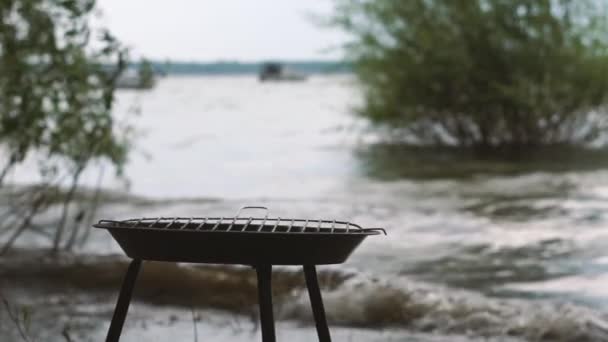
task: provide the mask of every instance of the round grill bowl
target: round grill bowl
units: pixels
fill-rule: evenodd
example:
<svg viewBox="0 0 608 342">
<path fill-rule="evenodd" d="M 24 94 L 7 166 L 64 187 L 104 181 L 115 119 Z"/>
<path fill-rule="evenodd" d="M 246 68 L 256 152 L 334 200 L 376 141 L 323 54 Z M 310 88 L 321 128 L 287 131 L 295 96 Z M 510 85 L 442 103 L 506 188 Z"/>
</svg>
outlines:
<svg viewBox="0 0 608 342">
<path fill-rule="evenodd" d="M 260 232 L 253 233 L 249 232 L 191 231 L 179 230 L 173 231 L 130 228 L 106 228 L 128 256 L 135 259 L 181 262 L 254 265 L 259 264 L 290 265 L 303 265 L 338 264 L 344 262 L 358 245 L 369 235 L 375 235 L 379 232 L 337 233 L 286 233 L 276 232 L 272 233 Z"/>
</svg>

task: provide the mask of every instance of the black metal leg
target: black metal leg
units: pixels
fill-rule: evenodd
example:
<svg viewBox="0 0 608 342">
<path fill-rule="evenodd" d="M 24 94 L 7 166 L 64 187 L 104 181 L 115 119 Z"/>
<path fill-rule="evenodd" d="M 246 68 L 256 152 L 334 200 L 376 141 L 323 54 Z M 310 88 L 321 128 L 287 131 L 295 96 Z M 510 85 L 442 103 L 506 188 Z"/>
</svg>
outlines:
<svg viewBox="0 0 608 342">
<path fill-rule="evenodd" d="M 134 286 L 141 266 L 142 260 L 138 259 L 133 259 L 129 266 L 123 282 L 119 296 L 108 332 L 106 342 L 118 342 L 119 340 L 124 322 L 129 306 Z"/>
<path fill-rule="evenodd" d="M 317 276 L 315 265 L 304 265 L 303 267 L 307 286 L 311 303 L 314 318 L 319 339 L 320 342 L 331 342 L 330 334 L 326 319 L 326 316 L 323 304 Z"/>
<path fill-rule="evenodd" d="M 261 265 L 255 266 L 257 275 L 258 285 L 258 294 L 259 302 L 262 337 L 263 342 L 276 342 L 273 313 L 271 284 L 272 265 Z"/>
</svg>

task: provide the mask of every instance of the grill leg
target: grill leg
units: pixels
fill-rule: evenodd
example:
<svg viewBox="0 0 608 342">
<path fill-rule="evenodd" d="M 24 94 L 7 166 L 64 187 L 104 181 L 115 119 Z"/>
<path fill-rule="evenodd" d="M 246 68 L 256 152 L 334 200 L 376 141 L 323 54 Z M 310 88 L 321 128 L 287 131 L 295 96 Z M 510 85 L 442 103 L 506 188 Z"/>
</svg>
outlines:
<svg viewBox="0 0 608 342">
<path fill-rule="evenodd" d="M 262 337 L 263 342 L 276 342 L 274 324 L 272 300 L 271 282 L 272 266 L 270 265 L 260 265 L 255 267 L 256 269 L 258 284 L 258 296 L 259 302 Z"/>
<path fill-rule="evenodd" d="M 315 265 L 304 265 L 303 267 L 307 286 L 311 303 L 314 318 L 319 339 L 320 342 L 331 342 L 330 332 L 327 324 L 325 312 L 323 304 L 317 276 Z"/>
<path fill-rule="evenodd" d="M 124 322 L 129 306 L 134 286 L 141 266 L 142 260 L 138 259 L 133 259 L 129 266 L 123 282 L 119 296 L 105 342 L 118 342 L 119 340 Z"/>
</svg>

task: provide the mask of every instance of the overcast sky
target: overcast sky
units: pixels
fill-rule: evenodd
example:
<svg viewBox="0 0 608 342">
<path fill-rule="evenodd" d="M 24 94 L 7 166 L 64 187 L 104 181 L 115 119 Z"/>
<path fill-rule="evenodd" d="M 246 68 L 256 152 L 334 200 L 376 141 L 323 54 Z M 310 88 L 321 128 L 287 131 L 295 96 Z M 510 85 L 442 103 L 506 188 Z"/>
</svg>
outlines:
<svg viewBox="0 0 608 342">
<path fill-rule="evenodd" d="M 331 14 L 332 0 L 130 0 L 98 0 L 97 4 L 102 13 L 102 23 L 107 27 L 123 42 L 132 47 L 135 56 L 143 55 L 149 58 L 198 61 L 232 60 L 251 61 L 271 59 L 336 59 L 342 55 L 335 47 L 345 40 L 345 35 L 337 30 L 318 27 L 309 17 L 310 13 L 325 15 Z"/>
</svg>

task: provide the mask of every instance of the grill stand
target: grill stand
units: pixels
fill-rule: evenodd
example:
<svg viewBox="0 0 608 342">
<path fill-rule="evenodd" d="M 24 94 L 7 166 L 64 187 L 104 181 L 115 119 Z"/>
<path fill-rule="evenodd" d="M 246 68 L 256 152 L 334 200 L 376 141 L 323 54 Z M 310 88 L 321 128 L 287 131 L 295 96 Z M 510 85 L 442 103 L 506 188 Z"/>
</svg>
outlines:
<svg viewBox="0 0 608 342">
<path fill-rule="evenodd" d="M 141 267 L 142 261 L 141 259 L 133 259 L 130 264 L 124 279 L 109 329 L 106 340 L 108 342 L 118 342 L 120 337 L 124 322 L 127 313 L 138 274 Z"/>
<path fill-rule="evenodd" d="M 272 266 L 270 265 L 260 265 L 255 267 L 257 275 L 258 285 L 258 296 L 260 312 L 261 328 L 263 342 L 276 342 L 273 313 L 272 296 L 271 282 Z"/>
<path fill-rule="evenodd" d="M 316 269 L 314 265 L 304 265 L 304 272 L 310 299 L 317 332 L 320 342 L 331 342 L 331 339 L 325 313 L 317 277 Z"/>
<path fill-rule="evenodd" d="M 274 323 L 272 300 L 272 289 L 271 285 L 272 265 L 255 265 L 258 283 L 258 296 L 259 302 L 262 337 L 263 342 L 276 342 Z M 129 266 L 123 282 L 119 296 L 108 332 L 106 342 L 118 342 L 130 303 L 133 291 L 142 263 L 142 259 L 133 259 Z M 317 332 L 320 342 L 331 342 L 331 339 L 327 323 L 317 276 L 315 265 L 303 265 L 304 272 L 310 299 Z"/>
</svg>

